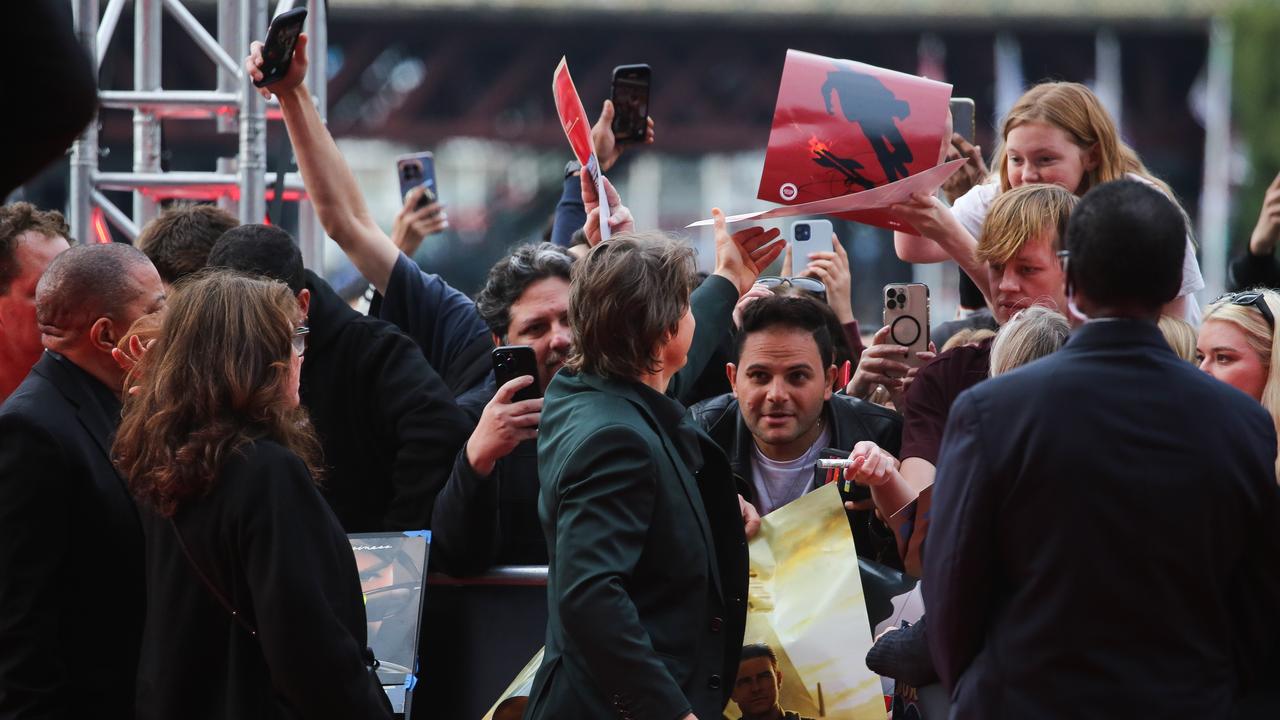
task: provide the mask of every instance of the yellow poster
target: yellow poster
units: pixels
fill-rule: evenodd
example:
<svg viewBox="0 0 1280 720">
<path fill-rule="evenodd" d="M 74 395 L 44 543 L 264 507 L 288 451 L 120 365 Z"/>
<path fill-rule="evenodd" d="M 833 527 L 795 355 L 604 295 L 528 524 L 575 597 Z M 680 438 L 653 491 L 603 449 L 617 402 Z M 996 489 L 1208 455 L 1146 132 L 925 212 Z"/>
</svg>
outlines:
<svg viewBox="0 0 1280 720">
<path fill-rule="evenodd" d="M 745 715 L 738 703 L 746 704 L 748 717 L 774 703 L 803 718 L 853 720 L 884 720 L 887 715 L 880 677 L 865 667 L 865 657 L 872 641 L 855 548 L 844 509 L 835 484 L 829 484 L 778 509 L 763 518 L 761 530 L 750 542 L 750 578 L 745 645 L 766 644 L 777 659 L 776 699 L 771 698 L 766 668 L 772 661 L 744 660 L 739 672 L 745 682 L 735 684 L 734 697 L 724 715 L 735 720 Z M 762 680 L 752 683 L 756 673 Z"/>
</svg>

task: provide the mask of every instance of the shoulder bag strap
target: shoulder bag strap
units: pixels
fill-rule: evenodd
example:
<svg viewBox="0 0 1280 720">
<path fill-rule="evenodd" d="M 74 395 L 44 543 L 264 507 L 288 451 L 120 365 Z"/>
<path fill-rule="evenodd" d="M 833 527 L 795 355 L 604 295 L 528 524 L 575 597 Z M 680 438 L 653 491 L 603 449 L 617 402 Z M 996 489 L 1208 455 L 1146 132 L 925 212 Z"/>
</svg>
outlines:
<svg viewBox="0 0 1280 720">
<path fill-rule="evenodd" d="M 191 555 L 174 520 L 170 516 L 169 523 L 177 539 L 179 546 L 190 565 L 209 592 L 242 628 L 252 637 L 256 638 L 257 632 L 255 628 L 246 621 L 242 615 L 235 610 L 231 604 L 202 570 Z"/>
</svg>

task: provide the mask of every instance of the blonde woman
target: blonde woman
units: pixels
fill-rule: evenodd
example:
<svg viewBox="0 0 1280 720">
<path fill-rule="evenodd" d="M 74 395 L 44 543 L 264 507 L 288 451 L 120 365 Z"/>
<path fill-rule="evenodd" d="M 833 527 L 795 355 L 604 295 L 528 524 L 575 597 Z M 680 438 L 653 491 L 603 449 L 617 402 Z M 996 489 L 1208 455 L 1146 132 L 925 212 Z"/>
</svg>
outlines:
<svg viewBox="0 0 1280 720">
<path fill-rule="evenodd" d="M 916 227 L 921 236 L 895 233 L 895 248 L 900 259 L 917 264 L 955 259 L 991 301 L 991 292 L 982 263 L 974 257 L 975 240 L 996 197 L 1010 189 L 1038 183 L 1059 185 L 1079 197 L 1097 184 L 1129 178 L 1159 188 L 1169 199 L 1174 197 L 1170 188 L 1147 170 L 1134 151 L 1121 140 L 1114 122 L 1096 96 L 1086 87 L 1077 83 L 1055 82 L 1036 85 L 1024 94 L 1005 117 L 993 167 L 999 171 L 988 183 L 975 186 L 948 210 L 937 197 L 916 195 L 911 202 L 894 207 L 896 213 Z M 1188 235 L 1179 296 L 1165 307 L 1163 313 L 1185 318 L 1194 325 L 1199 321 L 1199 309 L 1191 294 L 1205 287 Z"/>
</svg>

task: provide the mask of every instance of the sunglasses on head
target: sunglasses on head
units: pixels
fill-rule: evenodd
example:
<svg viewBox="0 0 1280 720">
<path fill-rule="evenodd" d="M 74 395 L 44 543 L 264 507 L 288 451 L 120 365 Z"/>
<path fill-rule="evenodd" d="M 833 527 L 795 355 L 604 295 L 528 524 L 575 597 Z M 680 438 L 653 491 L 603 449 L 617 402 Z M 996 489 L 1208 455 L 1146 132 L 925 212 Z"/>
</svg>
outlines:
<svg viewBox="0 0 1280 720">
<path fill-rule="evenodd" d="M 1262 315 L 1270 330 L 1275 331 L 1275 320 L 1262 291 L 1252 290 L 1225 294 L 1216 299 L 1214 303 L 1225 301 L 1235 305 L 1255 308 Z"/>
<path fill-rule="evenodd" d="M 811 277 L 797 276 L 791 277 L 763 276 L 756 283 L 771 290 L 778 287 L 789 285 L 802 291 L 816 295 L 825 300 L 826 296 L 826 288 L 824 283 Z"/>
</svg>

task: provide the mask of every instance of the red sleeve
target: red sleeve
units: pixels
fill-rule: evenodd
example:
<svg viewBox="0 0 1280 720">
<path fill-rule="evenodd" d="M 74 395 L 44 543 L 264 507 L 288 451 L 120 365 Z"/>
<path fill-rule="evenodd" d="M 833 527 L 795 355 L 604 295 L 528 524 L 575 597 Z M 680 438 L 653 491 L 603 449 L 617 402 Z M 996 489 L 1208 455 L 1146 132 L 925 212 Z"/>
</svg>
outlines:
<svg viewBox="0 0 1280 720">
<path fill-rule="evenodd" d="M 961 346 L 942 354 L 921 369 L 907 391 L 902 444 L 900 459 L 917 457 L 936 465 L 944 430 L 952 404 L 959 394 L 987 377 L 989 369 L 990 340 L 974 346 Z"/>
</svg>

